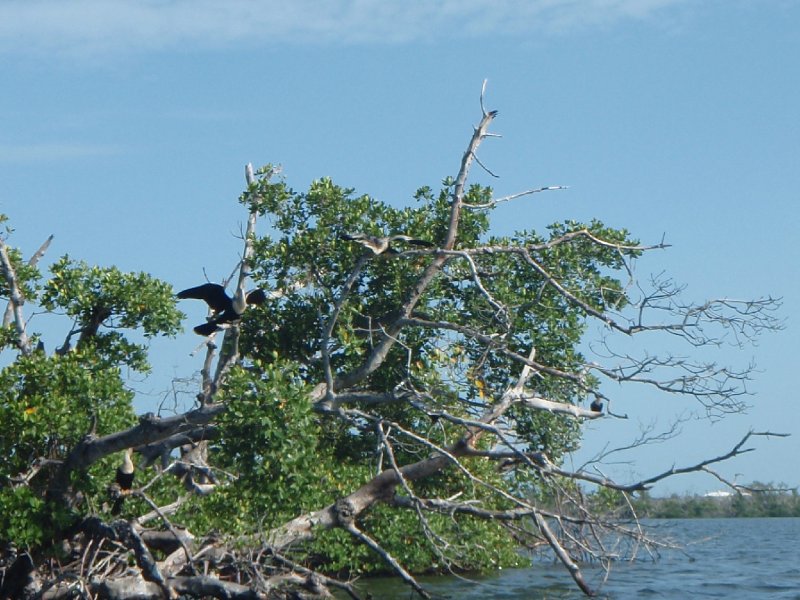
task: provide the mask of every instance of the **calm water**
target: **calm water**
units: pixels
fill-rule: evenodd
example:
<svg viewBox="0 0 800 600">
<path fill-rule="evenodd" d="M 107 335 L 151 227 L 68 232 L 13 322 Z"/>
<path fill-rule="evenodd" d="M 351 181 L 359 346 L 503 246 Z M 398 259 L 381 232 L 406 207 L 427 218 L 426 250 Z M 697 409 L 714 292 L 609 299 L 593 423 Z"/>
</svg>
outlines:
<svg viewBox="0 0 800 600">
<path fill-rule="evenodd" d="M 650 531 L 684 544 L 685 552 L 663 551 L 658 562 L 625 563 L 613 565 L 607 581 L 602 584 L 603 572 L 597 568 L 583 566 L 584 577 L 596 588 L 600 587 L 599 597 L 612 599 L 707 598 L 783 600 L 800 600 L 800 519 L 777 519 L 706 519 L 649 521 Z M 467 581 L 452 577 L 422 578 L 422 583 L 435 598 L 458 600 L 566 599 L 577 600 L 584 598 L 563 568 L 557 565 L 539 563 L 532 568 L 507 570 L 497 575 Z M 366 587 L 377 600 L 405 600 L 413 597 L 407 588 L 393 580 L 373 580 Z"/>
</svg>

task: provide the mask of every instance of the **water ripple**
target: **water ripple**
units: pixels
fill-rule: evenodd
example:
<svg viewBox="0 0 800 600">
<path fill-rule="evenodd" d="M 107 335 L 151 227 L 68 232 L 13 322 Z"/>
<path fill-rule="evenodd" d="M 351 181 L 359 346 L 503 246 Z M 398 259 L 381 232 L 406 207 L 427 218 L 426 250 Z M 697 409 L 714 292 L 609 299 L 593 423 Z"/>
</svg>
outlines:
<svg viewBox="0 0 800 600">
<path fill-rule="evenodd" d="M 745 598 L 749 600 L 800 600 L 800 519 L 708 519 L 653 521 L 658 534 L 666 535 L 687 546 L 691 558 L 680 552 L 664 552 L 661 560 L 614 564 L 606 581 L 602 569 L 592 565 L 584 567 L 584 575 L 591 584 L 600 588 L 599 597 L 611 600 L 626 600 L 644 597 L 664 599 Z M 452 577 L 424 578 L 423 585 L 437 598 L 459 600 L 528 600 L 584 600 L 584 596 L 575 586 L 568 573 L 558 565 L 540 562 L 528 569 L 510 569 L 497 574 L 475 578 L 474 582 Z M 408 589 L 396 580 L 371 580 L 363 587 L 380 600 L 404 600 L 410 597 Z"/>
</svg>

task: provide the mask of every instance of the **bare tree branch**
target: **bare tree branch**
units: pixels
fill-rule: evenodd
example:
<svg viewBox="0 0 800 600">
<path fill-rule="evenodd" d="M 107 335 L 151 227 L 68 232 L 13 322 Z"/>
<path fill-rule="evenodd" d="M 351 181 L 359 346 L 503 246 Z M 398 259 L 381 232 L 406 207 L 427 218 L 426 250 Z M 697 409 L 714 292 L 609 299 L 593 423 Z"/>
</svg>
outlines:
<svg viewBox="0 0 800 600">
<path fill-rule="evenodd" d="M 24 298 L 19 286 L 15 270 L 8 253 L 8 248 L 3 240 L 0 238 L 0 268 L 2 268 L 4 277 L 9 288 L 10 295 L 9 304 L 12 308 L 17 339 L 17 344 L 20 350 L 23 355 L 29 355 L 32 351 L 29 339 L 26 332 L 26 322 L 22 310 L 22 306 L 24 302 Z"/>
<path fill-rule="evenodd" d="M 724 461 L 744 453 L 752 452 L 755 448 L 742 448 L 752 436 L 775 437 L 788 437 L 789 434 L 768 432 L 757 432 L 750 430 L 729 452 L 714 458 L 704 460 L 692 466 L 677 468 L 674 467 L 666 471 L 659 474 L 627 486 L 627 490 L 630 491 L 645 489 L 655 483 L 671 476 L 704 470 L 708 465 Z"/>
<path fill-rule="evenodd" d="M 34 254 L 33 254 L 28 261 L 28 266 L 36 266 L 41 258 L 43 257 L 50 245 L 54 237 L 53 235 L 50 235 Z M 3 319 L 3 328 L 9 325 L 14 315 L 14 306 L 13 302 L 9 301 Z"/>
</svg>

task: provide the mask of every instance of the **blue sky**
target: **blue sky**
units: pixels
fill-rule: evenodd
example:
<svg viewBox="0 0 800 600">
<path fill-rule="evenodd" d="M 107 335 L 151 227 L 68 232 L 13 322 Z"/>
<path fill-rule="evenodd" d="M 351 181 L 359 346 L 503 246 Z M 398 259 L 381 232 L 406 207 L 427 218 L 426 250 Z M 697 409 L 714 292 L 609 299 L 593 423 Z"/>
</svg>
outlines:
<svg viewBox="0 0 800 600">
<path fill-rule="evenodd" d="M 628 228 L 644 242 L 665 240 L 674 246 L 639 263 L 639 274 L 666 272 L 687 284 L 689 298 L 783 296 L 787 331 L 765 337 L 757 348 L 723 351 L 719 360 L 742 365 L 754 359 L 760 367 L 748 413 L 711 423 L 695 404 L 628 393 L 614 407 L 630 419 L 592 423 L 579 462 L 607 444 L 626 443 L 647 424 L 666 429 L 677 414 L 686 417 L 682 437 L 648 448 L 602 468 L 626 480 L 724 453 L 749 429 L 794 433 L 792 439 L 756 441 L 758 450 L 719 470 L 725 477 L 799 484 L 800 424 L 793 376 L 793 333 L 800 302 L 797 274 L 800 177 L 800 2 L 793 0 L 513 0 L 284 2 L 157 0 L 136 2 L 4 0 L 0 7 L 0 207 L 17 230 L 10 242 L 32 252 L 51 232 L 55 237 L 48 259 L 67 253 L 90 262 L 150 272 L 180 288 L 228 275 L 236 264 L 243 215 L 235 201 L 243 186 L 244 164 L 282 163 L 289 184 L 300 190 L 320 176 L 402 206 L 418 188 L 454 174 L 479 112 L 480 83 L 488 78 L 486 104 L 500 112 L 493 129 L 504 137 L 486 141 L 480 156 L 499 179 L 475 171 L 475 181 L 492 184 L 500 195 L 544 185 L 569 185 L 569 189 L 507 204 L 496 212 L 495 232 L 541 227 L 556 220 L 598 218 L 610 225 Z M 201 363 L 189 355 L 199 340 L 189 332 L 176 341 L 154 343 L 154 376 L 136 383 L 142 409 L 155 408 L 173 376 L 189 376 Z M 706 476 L 678 478 L 655 489 L 660 493 L 717 489 L 720 484 Z M 202 316 L 202 307 L 184 306 L 192 323 Z"/>
</svg>

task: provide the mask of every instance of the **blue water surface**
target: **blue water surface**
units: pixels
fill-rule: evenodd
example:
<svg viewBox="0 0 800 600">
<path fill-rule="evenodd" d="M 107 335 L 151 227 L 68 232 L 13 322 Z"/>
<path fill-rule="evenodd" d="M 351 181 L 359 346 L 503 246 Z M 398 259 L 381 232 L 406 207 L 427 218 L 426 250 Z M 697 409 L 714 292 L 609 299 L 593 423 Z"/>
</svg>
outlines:
<svg viewBox="0 0 800 600">
<path fill-rule="evenodd" d="M 651 535 L 680 544 L 683 550 L 661 550 L 657 561 L 650 560 L 644 552 L 637 561 L 615 563 L 608 574 L 599 566 L 586 565 L 582 567 L 584 576 L 598 592 L 598 597 L 616 600 L 640 598 L 647 599 L 714 598 L 739 599 L 800 600 L 800 518 L 774 518 L 770 519 L 693 519 L 655 520 L 646 522 Z M 464 578 L 452 577 L 423 577 L 418 580 L 434 598 L 457 600 L 585 599 L 562 565 L 540 560 L 530 568 L 504 570 L 496 574 Z M 376 600 L 404 600 L 418 597 L 395 578 L 364 581 L 359 589 L 370 592 Z"/>
</svg>

